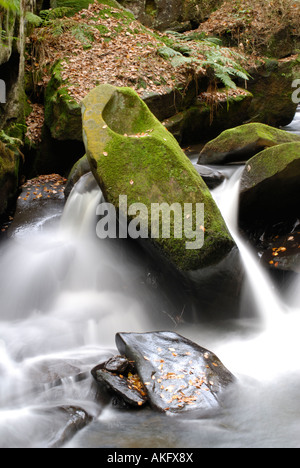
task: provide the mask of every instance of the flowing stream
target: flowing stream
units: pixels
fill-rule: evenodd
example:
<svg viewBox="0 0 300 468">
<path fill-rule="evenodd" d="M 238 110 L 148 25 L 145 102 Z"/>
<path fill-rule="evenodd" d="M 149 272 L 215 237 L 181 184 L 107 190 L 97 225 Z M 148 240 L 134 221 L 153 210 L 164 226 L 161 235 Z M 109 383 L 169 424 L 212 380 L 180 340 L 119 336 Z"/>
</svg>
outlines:
<svg viewBox="0 0 300 468">
<path fill-rule="evenodd" d="M 59 226 L 48 224 L 44 218 L 39 221 L 39 229 L 26 230 L 0 246 L 0 273 L 1 295 L 0 330 L 0 447 L 51 447 L 64 440 L 64 447 L 160 447 L 164 448 L 211 447 L 300 447 L 300 342 L 299 338 L 300 322 L 299 292 L 300 280 L 297 275 L 282 294 L 278 292 L 275 285 L 259 264 L 257 256 L 250 250 L 238 233 L 237 224 L 238 188 L 242 168 L 237 167 L 213 195 L 238 245 L 246 271 L 238 318 L 202 320 L 192 324 L 184 319 L 189 305 L 179 309 L 179 318 L 172 314 L 172 307 L 177 302 L 177 292 L 168 285 L 167 291 L 162 287 L 142 253 L 129 243 L 117 240 L 100 241 L 95 234 L 96 208 L 102 197 L 90 174 L 83 177 L 73 191 L 64 209 Z M 238 377 L 238 383 L 228 394 L 220 414 L 200 419 L 173 418 L 171 426 L 169 418 L 146 409 L 136 412 L 114 408 L 97 395 L 96 387 L 90 375 L 90 369 L 116 352 L 114 338 L 116 332 L 144 332 L 159 329 L 176 331 L 215 352 L 232 373 Z M 71 420 L 85 425 L 88 414 L 94 419 L 73 437 Z M 299 112 L 288 130 L 299 133 Z M 250 302 L 253 314 L 244 314 Z M 62 214 L 58 207 L 57 217 Z"/>
</svg>

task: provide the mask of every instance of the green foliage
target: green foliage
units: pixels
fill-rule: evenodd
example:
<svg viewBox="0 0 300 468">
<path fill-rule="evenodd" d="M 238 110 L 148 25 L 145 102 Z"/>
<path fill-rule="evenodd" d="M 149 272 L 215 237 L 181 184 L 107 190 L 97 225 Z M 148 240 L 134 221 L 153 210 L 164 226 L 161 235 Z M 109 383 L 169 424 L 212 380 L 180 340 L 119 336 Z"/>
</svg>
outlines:
<svg viewBox="0 0 300 468">
<path fill-rule="evenodd" d="M 3 131 L 5 130 L 1 130 L 0 133 L 0 141 L 6 145 L 10 148 L 14 149 L 16 146 L 23 145 L 23 142 L 18 138 L 12 137 L 8 135 Z"/>
<path fill-rule="evenodd" d="M 222 43 L 221 39 L 214 37 L 206 37 L 205 33 L 198 33 L 184 34 L 172 31 L 168 31 L 162 40 L 168 46 L 157 51 L 164 59 L 169 59 L 174 66 L 185 64 L 189 64 L 197 68 L 201 67 L 206 69 L 211 82 L 215 82 L 219 81 L 227 88 L 231 88 L 235 89 L 236 85 L 232 79 L 239 78 L 245 80 L 249 80 L 249 75 L 241 64 L 245 61 L 244 56 L 233 50 L 228 48 L 222 47 Z M 198 58 L 200 55 L 205 56 L 205 60 Z"/>
<path fill-rule="evenodd" d="M 3 9 L 11 11 L 20 13 L 20 0 L 0 0 L 0 8 L 2 7 Z"/>
<path fill-rule="evenodd" d="M 73 8 L 67 7 L 59 7 L 54 9 L 48 10 L 43 10 L 40 12 L 40 16 L 44 22 L 44 23 L 57 19 L 65 17 L 69 17 L 73 15 L 74 15 L 75 12 Z"/>
<path fill-rule="evenodd" d="M 25 17 L 27 22 L 31 25 L 35 27 L 37 27 L 41 25 L 42 23 L 42 19 L 38 16 L 30 12 L 26 12 L 26 17 Z"/>
<path fill-rule="evenodd" d="M 90 43 L 94 42 L 94 35 L 92 31 L 91 32 L 91 27 L 87 24 L 82 23 L 78 24 L 74 24 L 74 25 L 71 29 L 71 31 L 75 38 L 79 40 L 82 44 L 84 48 L 89 48 L 93 45 Z"/>
<path fill-rule="evenodd" d="M 240 62 L 243 61 L 243 57 L 238 53 L 230 49 L 224 49 L 217 45 L 214 45 L 206 54 L 206 60 L 202 62 L 202 66 L 208 70 L 212 70 L 214 75 L 215 79 L 221 81 L 225 87 L 230 88 L 236 88 L 236 85 L 233 80 L 234 78 L 238 78 L 242 79 L 246 81 L 249 79 L 249 75 L 247 71 L 243 68 Z M 213 76 L 209 77 L 213 79 Z M 226 51 L 226 55 L 224 52 Z"/>
</svg>

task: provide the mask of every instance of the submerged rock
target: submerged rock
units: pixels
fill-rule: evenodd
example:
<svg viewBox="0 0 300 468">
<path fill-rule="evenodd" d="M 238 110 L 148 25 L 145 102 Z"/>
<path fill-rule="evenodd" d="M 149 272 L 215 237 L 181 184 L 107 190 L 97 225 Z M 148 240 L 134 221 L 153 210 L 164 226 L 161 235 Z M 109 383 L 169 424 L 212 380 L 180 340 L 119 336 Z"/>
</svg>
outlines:
<svg viewBox="0 0 300 468">
<path fill-rule="evenodd" d="M 300 142 L 300 137 L 282 130 L 260 123 L 250 123 L 224 131 L 215 139 L 206 144 L 202 150 L 199 157 L 198 164 L 223 164 L 235 162 L 245 162 L 256 154 L 269 147 L 273 147 L 280 144 L 292 142 Z"/>
<path fill-rule="evenodd" d="M 94 175 L 107 202 L 113 205 L 121 216 L 125 216 L 128 222 L 140 227 L 140 238 L 149 239 L 148 245 L 154 246 L 166 259 L 182 271 L 191 271 L 217 263 L 226 257 L 235 245 L 223 219 L 206 185 L 184 153 L 174 138 L 154 116 L 145 104 L 131 88 L 119 88 L 109 85 L 103 85 L 94 89 L 83 101 L 83 132 L 87 156 Z M 163 204 L 170 210 L 175 203 L 178 210 L 179 223 L 172 222 L 169 236 L 162 233 L 163 221 L 153 216 L 153 207 L 161 209 Z M 205 214 L 205 226 L 201 222 L 195 225 L 200 204 L 204 204 Z M 200 248 L 199 244 L 187 247 L 187 241 L 192 242 L 202 239 L 205 230 L 204 245 Z M 120 205 L 120 196 L 126 196 L 127 206 Z M 127 207 L 136 207 L 140 212 L 127 213 Z M 185 204 L 190 204 L 191 213 L 186 217 Z"/>
<path fill-rule="evenodd" d="M 208 350 L 173 332 L 152 332 L 148 333 L 117 333 L 116 338 L 116 343 L 120 353 L 128 359 L 136 373 L 135 382 L 140 382 L 134 389 L 126 376 L 108 372 L 105 368 L 106 363 L 100 365 L 92 370 L 93 377 L 100 383 L 105 382 L 111 390 L 124 398 L 126 402 L 134 406 L 143 406 L 147 400 L 152 408 L 169 414 L 196 411 L 203 412 L 213 409 L 217 409 L 220 405 L 223 393 L 227 387 L 235 381 L 235 377 L 225 367 L 216 355 Z"/>
<path fill-rule="evenodd" d="M 213 189 L 220 185 L 225 179 L 225 175 L 218 171 L 206 166 L 197 164 L 195 167 L 200 176 L 201 176 L 209 188 L 209 189 Z"/>
</svg>

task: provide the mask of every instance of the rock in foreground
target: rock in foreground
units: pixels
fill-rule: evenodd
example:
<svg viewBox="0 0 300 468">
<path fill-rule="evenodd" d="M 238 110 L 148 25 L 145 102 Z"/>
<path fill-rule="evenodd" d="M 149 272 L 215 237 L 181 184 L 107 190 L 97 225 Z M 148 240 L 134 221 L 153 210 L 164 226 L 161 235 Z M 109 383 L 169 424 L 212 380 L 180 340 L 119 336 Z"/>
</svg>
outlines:
<svg viewBox="0 0 300 468">
<path fill-rule="evenodd" d="M 169 414 L 193 411 L 202 413 L 219 407 L 222 395 L 229 384 L 233 383 L 235 378 L 224 366 L 216 355 L 174 332 L 151 332 L 142 334 L 126 333 L 116 334 L 116 343 L 120 353 L 127 358 L 130 371 L 127 376 L 123 367 L 121 375 L 117 371 L 111 374 L 106 369 L 103 377 L 103 367 L 106 367 L 107 363 L 98 366 L 91 372 L 98 382 L 106 384 L 115 392 L 133 406 L 143 406 L 147 400 L 152 408 Z M 117 388 L 110 384 L 112 380 L 122 382 Z M 132 402 L 128 398 L 128 392 L 131 392 Z"/>
</svg>

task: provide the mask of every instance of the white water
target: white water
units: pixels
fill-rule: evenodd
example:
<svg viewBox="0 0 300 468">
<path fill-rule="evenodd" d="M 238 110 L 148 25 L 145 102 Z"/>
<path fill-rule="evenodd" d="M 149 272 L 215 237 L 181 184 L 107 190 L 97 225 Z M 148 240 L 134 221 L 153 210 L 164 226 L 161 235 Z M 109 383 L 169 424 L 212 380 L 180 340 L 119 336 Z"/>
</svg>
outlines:
<svg viewBox="0 0 300 468">
<path fill-rule="evenodd" d="M 300 341 L 298 337 L 300 328 L 299 279 L 287 291 L 289 307 L 283 297 L 279 297 L 273 284 L 237 232 L 236 219 L 238 184 L 240 172 L 236 171 L 233 176 L 213 193 L 241 252 L 247 273 L 244 289 L 248 297 L 252 297 L 256 305 L 255 317 L 243 318 L 243 300 L 239 319 L 220 322 L 175 325 L 165 312 L 165 292 L 156 287 L 146 288 L 144 258 L 127 252 L 123 244 L 99 241 L 95 235 L 95 209 L 101 197 L 100 191 L 95 187 L 86 192 L 87 180 L 82 179 L 70 198 L 63 215 L 59 229 L 48 229 L 12 240 L 0 250 L 0 276 L 1 294 L 0 327 L 0 447 L 46 447 L 51 445 L 66 422 L 56 407 L 73 405 L 82 408 L 94 417 L 96 423 L 73 438 L 68 447 L 92 446 L 219 447 L 300 447 Z M 215 352 L 229 369 L 238 377 L 239 383 L 229 396 L 222 413 L 218 418 L 184 421 L 184 431 L 179 420 L 171 426 L 162 418 L 155 416 L 153 424 L 150 415 L 137 414 L 123 417 L 121 411 L 109 409 L 102 410 L 102 403 L 95 398 L 95 388 L 89 374 L 92 367 L 107 358 L 114 350 L 114 334 L 119 331 L 149 331 L 158 329 L 174 329 Z"/>
</svg>

